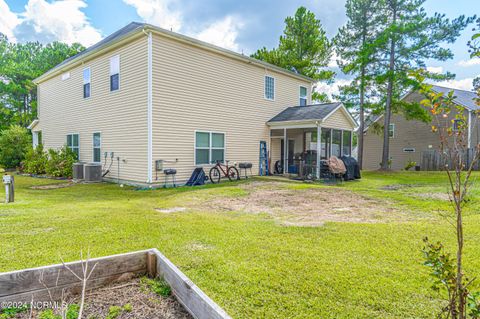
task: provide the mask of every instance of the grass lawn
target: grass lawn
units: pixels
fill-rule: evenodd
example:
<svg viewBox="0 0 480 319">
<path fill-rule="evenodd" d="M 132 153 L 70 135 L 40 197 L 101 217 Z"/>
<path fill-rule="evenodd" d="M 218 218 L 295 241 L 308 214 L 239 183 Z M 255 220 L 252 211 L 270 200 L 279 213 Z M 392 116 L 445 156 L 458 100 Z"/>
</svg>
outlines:
<svg viewBox="0 0 480 319">
<path fill-rule="evenodd" d="M 401 173 L 365 173 L 363 180 L 331 186 L 286 182 L 272 182 L 266 179 L 193 188 L 141 191 L 111 184 L 81 185 L 56 189 L 30 189 L 35 186 L 60 182 L 16 176 L 16 203 L 0 206 L 0 272 L 57 263 L 61 260 L 78 260 L 80 250 L 90 250 L 92 256 L 101 256 L 155 247 L 161 251 L 234 318 L 433 318 L 439 309 L 440 296 L 430 290 L 428 271 L 422 264 L 422 238 L 427 235 L 433 240 L 441 240 L 453 248 L 454 228 L 438 213 L 449 208 L 449 202 L 437 194 L 446 192 L 446 180 L 442 173 L 405 172 Z M 233 200 L 248 196 L 249 188 L 242 187 L 252 182 L 267 188 L 271 185 L 282 190 L 330 191 L 371 197 L 415 218 L 364 223 L 344 222 L 326 222 L 323 226 L 313 227 L 285 226 L 281 219 L 275 218 L 270 214 L 223 210 L 212 211 L 219 199 Z M 480 216 L 473 211 L 480 201 L 480 189 L 473 189 L 466 218 L 466 261 L 469 277 L 480 276 Z M 167 213 L 157 211 L 186 205 L 187 210 Z"/>
</svg>

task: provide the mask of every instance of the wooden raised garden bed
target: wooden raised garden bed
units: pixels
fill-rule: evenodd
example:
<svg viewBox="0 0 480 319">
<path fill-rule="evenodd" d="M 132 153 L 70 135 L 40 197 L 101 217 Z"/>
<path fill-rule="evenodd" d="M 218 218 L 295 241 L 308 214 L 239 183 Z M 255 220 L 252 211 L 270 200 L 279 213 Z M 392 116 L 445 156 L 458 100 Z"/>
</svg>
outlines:
<svg viewBox="0 0 480 319">
<path fill-rule="evenodd" d="M 89 294 L 95 294 L 104 289 L 116 284 L 115 290 L 119 290 L 130 285 L 135 285 L 138 281 L 131 283 L 132 279 L 144 275 L 153 278 L 158 277 L 163 279 L 171 290 L 172 294 L 185 310 L 185 314 L 197 319 L 223 319 L 230 318 L 226 312 L 213 301 L 170 261 L 156 249 L 140 251 L 92 259 L 88 260 L 88 268 L 92 271 L 86 285 L 87 289 L 86 297 L 88 302 Z M 67 263 L 4 273 L 0 273 L 0 314 L 1 308 L 14 307 L 41 301 L 62 300 L 66 294 L 73 296 L 81 294 L 83 285 L 82 281 L 77 278 L 74 273 L 82 273 L 82 268 L 87 264 L 81 261 Z"/>
</svg>

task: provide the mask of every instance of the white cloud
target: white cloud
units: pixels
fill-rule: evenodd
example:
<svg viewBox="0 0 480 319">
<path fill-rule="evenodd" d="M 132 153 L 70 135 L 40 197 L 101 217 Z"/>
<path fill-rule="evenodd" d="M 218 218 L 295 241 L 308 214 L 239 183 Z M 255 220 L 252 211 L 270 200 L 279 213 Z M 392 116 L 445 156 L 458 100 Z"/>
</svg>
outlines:
<svg viewBox="0 0 480 319">
<path fill-rule="evenodd" d="M 427 66 L 427 71 L 432 72 L 430 73 L 435 73 L 442 74 L 443 72 L 443 67 L 439 66 L 437 67 L 429 66 L 428 68 Z"/>
<path fill-rule="evenodd" d="M 480 58 L 473 58 L 469 60 L 462 60 L 457 63 L 458 66 L 465 67 L 469 67 L 477 65 L 480 65 Z"/>
<path fill-rule="evenodd" d="M 437 85 L 452 88 L 463 90 L 473 90 L 473 82 L 474 78 L 466 78 L 464 79 L 456 80 L 452 80 L 437 82 L 434 84 Z"/>
<path fill-rule="evenodd" d="M 223 20 L 217 21 L 212 24 L 205 29 L 196 34 L 191 35 L 198 39 L 224 48 L 232 50 L 237 51 L 239 50 L 239 46 L 236 40 L 240 28 L 242 28 L 243 24 L 240 20 L 231 16 L 226 16 Z"/>
<path fill-rule="evenodd" d="M 18 14 L 12 14 L 4 1 L 0 0 L 0 8 L 2 12 L 6 12 L 6 19 L 1 18 L 0 27 L 4 28 L 4 20 L 8 22 L 10 26 L 10 31 L 16 41 L 38 41 L 44 43 L 55 41 L 60 41 L 70 44 L 75 42 L 79 42 L 84 45 L 88 46 L 97 42 L 102 38 L 100 32 L 91 25 L 89 20 L 81 10 L 87 6 L 85 0 L 65 0 L 49 2 L 42 0 L 29 0 L 25 7 L 25 11 Z"/>
<path fill-rule="evenodd" d="M 13 29 L 18 25 L 19 21 L 19 20 L 16 14 L 10 11 L 10 9 L 4 0 L 0 0 L 0 32 L 6 35 L 10 40 L 15 41 L 15 37 L 13 33 Z"/>
<path fill-rule="evenodd" d="M 322 93 L 326 93 L 330 99 L 334 99 L 331 96 L 339 94 L 339 88 L 340 86 L 344 86 L 350 84 L 351 80 L 341 79 L 337 79 L 333 84 L 329 84 L 322 82 L 317 83 L 315 89 L 316 92 Z"/>
<path fill-rule="evenodd" d="M 228 15 L 205 26 L 201 27 L 189 25 L 185 26 L 184 20 L 181 9 L 176 6 L 176 2 L 172 0 L 122 0 L 127 4 L 133 6 L 142 20 L 148 23 L 167 29 L 183 33 L 198 39 L 230 50 L 239 51 L 239 45 L 236 40 L 240 29 L 243 27 L 244 23 L 240 18 Z"/>
<path fill-rule="evenodd" d="M 170 0 L 122 0 L 127 4 L 132 6 L 136 9 L 137 13 L 145 22 L 153 24 L 157 26 L 177 32 L 181 29 L 182 25 L 182 15 L 180 11 L 176 10 L 173 6 L 174 2 Z"/>
</svg>

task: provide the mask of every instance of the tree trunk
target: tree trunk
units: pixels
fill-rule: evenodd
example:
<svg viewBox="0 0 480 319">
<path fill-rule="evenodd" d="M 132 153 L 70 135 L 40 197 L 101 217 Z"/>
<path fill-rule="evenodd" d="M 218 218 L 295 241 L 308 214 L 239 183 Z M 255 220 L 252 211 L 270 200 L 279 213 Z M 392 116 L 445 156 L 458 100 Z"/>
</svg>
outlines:
<svg viewBox="0 0 480 319">
<path fill-rule="evenodd" d="M 362 52 L 362 62 L 360 80 L 360 98 L 359 117 L 358 146 L 358 152 L 357 156 L 358 164 L 361 170 L 363 167 L 363 160 L 364 138 L 364 111 L 365 89 L 365 81 L 366 71 L 365 60 L 364 62 L 365 57 L 363 56 L 364 52 Z M 364 9 L 363 14 L 364 22 L 362 32 L 362 49 L 364 49 L 366 45 L 366 34 L 367 32 L 366 27 L 367 19 L 366 15 L 367 13 Z"/>
<path fill-rule="evenodd" d="M 381 167 L 382 170 L 389 170 L 389 129 L 391 113 L 391 107 L 393 96 L 394 69 L 395 63 L 395 40 L 393 35 L 389 35 L 391 36 L 390 49 L 390 59 L 389 63 L 387 93 L 386 103 L 384 117 L 383 147 Z M 396 22 L 396 6 L 397 5 L 393 4 L 393 24 L 397 23 Z"/>
</svg>

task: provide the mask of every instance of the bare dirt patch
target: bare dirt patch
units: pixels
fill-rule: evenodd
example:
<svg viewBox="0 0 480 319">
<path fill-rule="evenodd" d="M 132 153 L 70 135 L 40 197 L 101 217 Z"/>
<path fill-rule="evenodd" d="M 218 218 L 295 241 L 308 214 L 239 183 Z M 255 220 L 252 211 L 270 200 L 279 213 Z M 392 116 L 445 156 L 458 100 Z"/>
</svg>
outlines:
<svg viewBox="0 0 480 319">
<path fill-rule="evenodd" d="M 432 192 L 428 193 L 419 193 L 414 195 L 417 197 L 418 197 L 426 199 L 430 199 L 446 201 L 450 201 L 451 199 L 449 194 L 444 192 L 437 193 L 433 193 Z"/>
<path fill-rule="evenodd" d="M 183 212 L 187 210 L 186 209 L 185 207 L 173 207 L 169 208 L 163 208 L 165 209 L 157 208 L 155 209 L 157 212 L 167 214 L 179 212 Z"/>
<path fill-rule="evenodd" d="M 64 188 L 72 186 L 76 184 L 72 182 L 70 183 L 63 183 L 44 185 L 39 185 L 31 186 L 30 189 L 37 190 L 48 190 Z"/>
<path fill-rule="evenodd" d="M 286 183 L 266 182 L 268 183 L 255 182 L 239 186 L 248 191 L 248 195 L 235 197 L 216 197 L 204 203 L 203 208 L 216 211 L 238 211 L 256 214 L 267 213 L 285 225 L 306 226 L 319 226 L 327 222 L 375 223 L 393 221 L 407 221 L 413 218 L 406 213 L 395 208 L 387 201 L 365 197 L 350 191 L 337 188 L 318 188 L 290 189 Z"/>
</svg>

